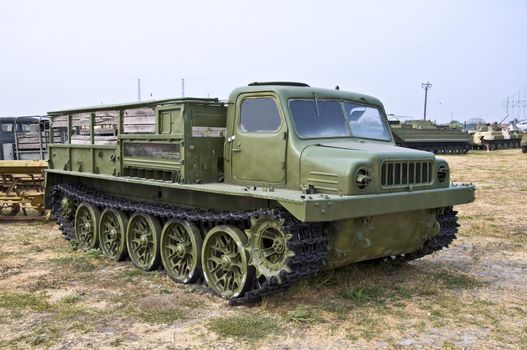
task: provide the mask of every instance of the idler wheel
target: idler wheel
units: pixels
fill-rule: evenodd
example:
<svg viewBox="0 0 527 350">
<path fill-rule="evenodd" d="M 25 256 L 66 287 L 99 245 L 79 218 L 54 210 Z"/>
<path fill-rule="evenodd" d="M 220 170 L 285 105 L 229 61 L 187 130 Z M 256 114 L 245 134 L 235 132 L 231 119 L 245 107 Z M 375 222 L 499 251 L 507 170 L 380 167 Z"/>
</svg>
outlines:
<svg viewBox="0 0 527 350">
<path fill-rule="evenodd" d="M 75 209 L 75 205 L 74 201 L 70 198 L 66 196 L 65 196 L 61 199 L 60 203 L 60 207 L 62 210 L 62 217 L 66 219 L 72 218 L 75 214 L 76 210 Z"/>
</svg>

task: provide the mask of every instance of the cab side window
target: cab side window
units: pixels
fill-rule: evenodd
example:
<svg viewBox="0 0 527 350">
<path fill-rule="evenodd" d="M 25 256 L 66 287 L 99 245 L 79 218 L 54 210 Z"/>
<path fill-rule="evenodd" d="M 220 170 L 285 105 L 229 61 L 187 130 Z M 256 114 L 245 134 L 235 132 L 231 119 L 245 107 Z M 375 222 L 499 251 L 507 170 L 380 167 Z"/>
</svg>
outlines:
<svg viewBox="0 0 527 350">
<path fill-rule="evenodd" d="M 1 124 L 1 130 L 5 132 L 12 132 L 13 130 L 12 124 L 11 123 L 7 124 L 9 123 L 5 123 Z"/>
<path fill-rule="evenodd" d="M 243 132 L 275 132 L 279 130 L 281 125 L 281 120 L 277 105 L 274 99 L 269 97 L 270 98 L 249 98 L 244 100 L 241 105 L 240 124 L 240 130 Z"/>
</svg>

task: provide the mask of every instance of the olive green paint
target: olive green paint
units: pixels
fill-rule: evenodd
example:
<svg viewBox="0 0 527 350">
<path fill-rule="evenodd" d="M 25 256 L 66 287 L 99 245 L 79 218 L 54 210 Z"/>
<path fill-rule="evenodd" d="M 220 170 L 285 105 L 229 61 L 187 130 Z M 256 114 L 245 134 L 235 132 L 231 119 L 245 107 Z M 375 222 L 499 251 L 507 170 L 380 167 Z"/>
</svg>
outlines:
<svg viewBox="0 0 527 350">
<path fill-rule="evenodd" d="M 305 87 L 274 85 L 239 87 L 232 92 L 226 104 L 214 99 L 177 99 L 85 108 L 64 111 L 50 112 L 50 116 L 68 115 L 68 145 L 50 144 L 50 166 L 46 173 L 46 189 L 48 193 L 56 183 L 79 183 L 110 195 L 136 201 L 160 202 L 186 207 L 207 208 L 217 210 L 241 210 L 282 207 L 303 222 L 324 222 L 330 233 L 330 250 L 328 266 L 332 267 L 383 256 L 416 251 L 426 239 L 438 233 L 433 209 L 472 202 L 475 195 L 475 186 L 451 184 L 447 163 L 431 153 L 395 147 L 393 136 L 387 141 L 352 138 L 301 139 L 296 134 L 287 101 L 294 98 L 318 98 L 346 100 L 378 108 L 388 126 L 382 103 L 373 97 L 342 91 Z M 71 145 L 71 114 L 82 112 L 92 113 L 105 110 L 119 111 L 117 145 Z M 239 129 L 240 107 L 243 99 L 268 96 L 276 101 L 281 120 L 280 128 L 274 133 L 246 133 Z M 426 182 L 400 186 L 381 186 L 384 162 L 422 162 L 428 164 L 431 177 Z M 145 106 L 154 108 L 156 119 L 155 134 L 127 134 L 123 132 L 123 110 Z M 156 146 L 159 152 L 133 153 L 143 146 Z M 368 185 L 362 188 L 360 171 L 367 171 Z M 441 182 L 437 176 L 440 166 L 446 178 Z M 90 133 L 93 144 L 93 120 Z"/>
<path fill-rule="evenodd" d="M 347 265 L 356 262 L 389 256 L 394 256 L 415 251 L 419 249 L 427 239 L 439 233 L 439 227 L 435 219 L 435 210 L 416 210 L 396 213 L 342 220 L 331 223 L 330 227 L 329 248 L 329 253 L 326 269 Z M 410 236 L 408 232 L 416 233 Z"/>
</svg>

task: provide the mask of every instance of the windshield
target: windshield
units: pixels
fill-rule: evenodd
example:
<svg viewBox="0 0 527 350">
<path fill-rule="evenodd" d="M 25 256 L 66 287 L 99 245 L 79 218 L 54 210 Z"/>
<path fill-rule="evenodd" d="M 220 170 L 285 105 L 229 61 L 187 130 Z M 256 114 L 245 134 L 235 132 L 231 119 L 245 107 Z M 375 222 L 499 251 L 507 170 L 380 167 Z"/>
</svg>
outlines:
<svg viewBox="0 0 527 350">
<path fill-rule="evenodd" d="M 390 134 L 378 108 L 358 104 L 347 101 L 304 99 L 289 100 L 289 104 L 294 125 L 298 136 L 305 139 L 318 138 L 349 137 L 355 137 L 373 139 L 386 141 L 390 139 Z"/>
</svg>

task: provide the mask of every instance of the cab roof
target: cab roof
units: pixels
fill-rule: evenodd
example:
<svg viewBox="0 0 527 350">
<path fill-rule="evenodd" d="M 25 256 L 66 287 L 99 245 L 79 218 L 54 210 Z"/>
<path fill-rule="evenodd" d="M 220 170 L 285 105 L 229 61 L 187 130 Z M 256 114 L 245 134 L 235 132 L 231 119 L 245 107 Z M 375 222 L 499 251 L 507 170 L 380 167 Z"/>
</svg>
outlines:
<svg viewBox="0 0 527 350">
<path fill-rule="evenodd" d="M 305 83 L 291 82 L 256 82 L 243 87 L 240 87 L 232 91 L 229 97 L 229 103 L 234 103 L 237 99 L 239 95 L 247 93 L 265 92 L 274 93 L 282 97 L 286 100 L 293 98 L 313 98 L 314 94 L 318 99 L 342 99 L 364 104 L 376 105 L 383 108 L 382 103 L 376 98 L 368 95 L 346 91 L 338 89 L 331 89 L 312 87 Z"/>
</svg>

